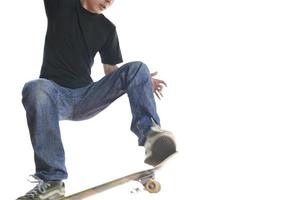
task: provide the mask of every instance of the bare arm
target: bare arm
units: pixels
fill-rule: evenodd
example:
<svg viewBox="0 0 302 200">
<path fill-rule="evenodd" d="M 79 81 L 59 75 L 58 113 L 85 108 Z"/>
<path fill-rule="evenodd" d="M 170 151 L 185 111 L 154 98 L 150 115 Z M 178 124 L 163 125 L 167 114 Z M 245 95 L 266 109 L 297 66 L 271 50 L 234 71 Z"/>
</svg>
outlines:
<svg viewBox="0 0 302 200">
<path fill-rule="evenodd" d="M 118 66 L 117 65 L 103 64 L 104 71 L 105 75 L 107 75 L 111 73 L 117 69 L 118 69 Z"/>
</svg>

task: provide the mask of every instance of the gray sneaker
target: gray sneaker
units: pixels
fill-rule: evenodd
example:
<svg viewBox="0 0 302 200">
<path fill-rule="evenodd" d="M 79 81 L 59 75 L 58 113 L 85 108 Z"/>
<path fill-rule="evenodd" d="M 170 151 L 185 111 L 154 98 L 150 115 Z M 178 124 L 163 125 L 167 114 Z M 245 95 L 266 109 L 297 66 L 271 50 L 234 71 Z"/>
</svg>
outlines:
<svg viewBox="0 0 302 200">
<path fill-rule="evenodd" d="M 37 177 L 35 176 L 31 176 L 37 181 L 32 181 L 30 182 L 37 183 L 38 183 L 33 189 L 28 192 L 23 196 L 20 197 L 16 200 L 58 200 L 63 198 L 65 194 L 65 187 L 63 182 L 61 181 L 51 181 L 45 182 Z"/>
<path fill-rule="evenodd" d="M 146 157 L 144 162 L 150 165 L 155 166 L 159 164 L 168 157 L 176 152 L 176 145 L 174 137 L 172 133 L 168 131 L 161 129 L 158 125 L 154 124 L 156 125 L 152 126 L 147 136 L 147 138 L 144 147 L 145 147 Z"/>
</svg>

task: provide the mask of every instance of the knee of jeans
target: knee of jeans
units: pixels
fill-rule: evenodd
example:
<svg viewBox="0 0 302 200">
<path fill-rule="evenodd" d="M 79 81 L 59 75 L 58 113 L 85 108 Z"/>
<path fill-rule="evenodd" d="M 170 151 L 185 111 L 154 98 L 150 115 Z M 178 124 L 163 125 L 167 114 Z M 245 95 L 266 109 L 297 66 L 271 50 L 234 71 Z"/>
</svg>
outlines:
<svg viewBox="0 0 302 200">
<path fill-rule="evenodd" d="M 31 98 L 31 100 L 35 100 L 33 99 L 44 101 L 46 97 L 47 99 L 48 97 L 48 93 L 50 92 L 49 81 L 44 79 L 37 79 L 39 80 L 35 80 L 25 83 L 25 84 L 23 88 L 22 93 L 23 100 L 27 98 Z"/>
<path fill-rule="evenodd" d="M 150 77 L 150 72 L 146 64 L 140 61 L 135 61 L 131 63 L 130 62 L 129 68 L 130 66 L 130 71 L 132 71 L 132 75 L 133 74 L 137 77 L 147 78 Z"/>
</svg>

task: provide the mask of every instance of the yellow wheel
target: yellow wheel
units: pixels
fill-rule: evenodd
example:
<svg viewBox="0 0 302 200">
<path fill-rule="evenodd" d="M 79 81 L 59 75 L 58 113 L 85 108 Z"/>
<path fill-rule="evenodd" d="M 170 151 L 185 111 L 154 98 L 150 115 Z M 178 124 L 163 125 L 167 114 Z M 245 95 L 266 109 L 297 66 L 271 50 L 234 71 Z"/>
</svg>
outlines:
<svg viewBox="0 0 302 200">
<path fill-rule="evenodd" d="M 147 182 L 146 182 L 144 186 L 145 190 L 146 190 L 150 193 L 158 193 L 160 191 L 161 187 L 160 183 L 152 179 L 151 179 Z"/>
</svg>

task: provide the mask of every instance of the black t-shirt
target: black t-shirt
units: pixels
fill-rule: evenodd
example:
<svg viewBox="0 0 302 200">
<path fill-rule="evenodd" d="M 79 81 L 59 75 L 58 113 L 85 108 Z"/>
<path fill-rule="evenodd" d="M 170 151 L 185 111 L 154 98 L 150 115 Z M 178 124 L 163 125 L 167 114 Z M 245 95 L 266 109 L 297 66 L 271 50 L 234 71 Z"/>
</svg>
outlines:
<svg viewBox="0 0 302 200">
<path fill-rule="evenodd" d="M 92 67 L 95 55 L 99 52 L 101 56 L 102 63 L 115 65 L 122 62 L 122 58 L 115 26 L 102 14 L 95 14 L 90 12 L 83 8 L 79 0 L 44 0 L 45 7 L 48 20 L 47 34 L 46 34 L 44 50 L 43 62 L 40 75 L 40 78 L 44 78 L 52 80 L 65 87 L 72 88 L 77 88 L 82 87 L 92 82 L 91 76 L 91 67 Z"/>
</svg>

